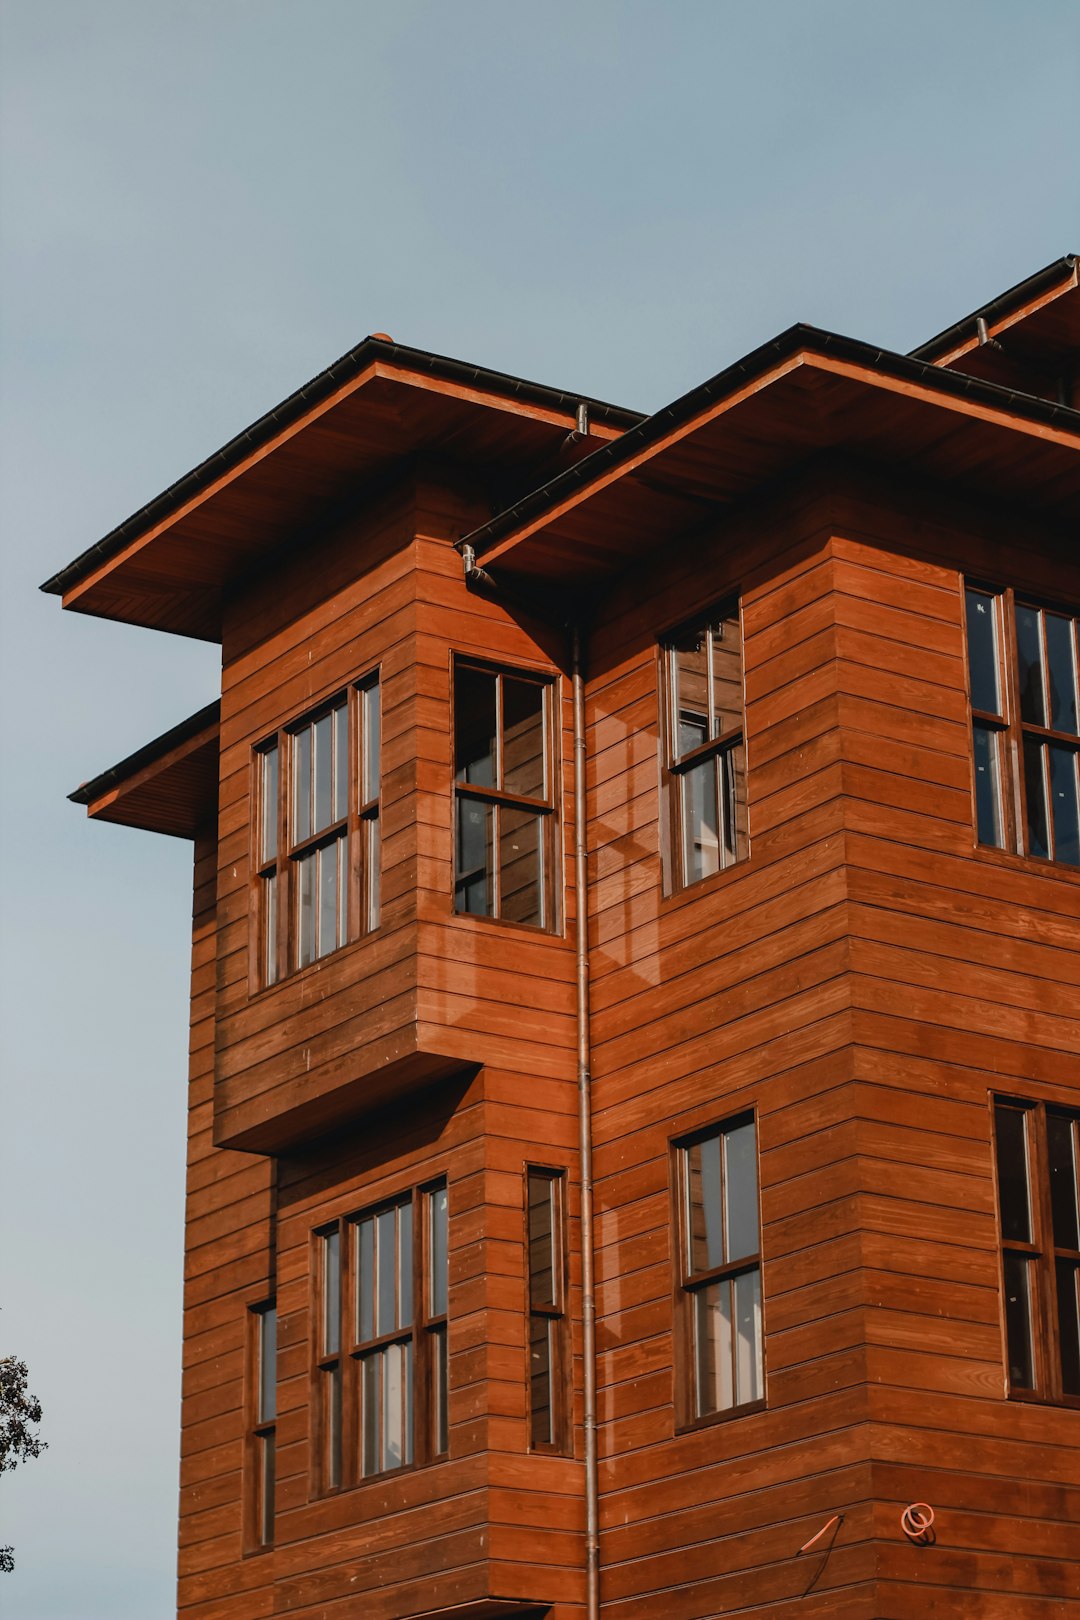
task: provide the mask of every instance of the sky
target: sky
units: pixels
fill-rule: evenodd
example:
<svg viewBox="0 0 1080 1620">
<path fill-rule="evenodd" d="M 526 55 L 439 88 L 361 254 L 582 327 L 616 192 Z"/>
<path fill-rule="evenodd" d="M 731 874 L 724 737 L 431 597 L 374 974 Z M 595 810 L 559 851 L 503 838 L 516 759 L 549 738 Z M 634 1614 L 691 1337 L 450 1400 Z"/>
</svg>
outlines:
<svg viewBox="0 0 1080 1620">
<path fill-rule="evenodd" d="M 0 0 L 0 706 L 0 1352 L 23 1356 L 44 1407 L 48 1453 L 0 1481 L 0 1541 L 15 1542 L 17 1570 L 0 1584 L 5 1620 L 167 1620 L 174 1611 L 191 846 L 86 820 L 65 794 L 217 695 L 217 648 L 63 612 L 39 583 L 370 331 L 573 391 L 652 411 L 799 319 L 905 351 L 1064 252 L 1080 250 L 1080 8 L 1074 0 L 262 0 Z"/>
</svg>

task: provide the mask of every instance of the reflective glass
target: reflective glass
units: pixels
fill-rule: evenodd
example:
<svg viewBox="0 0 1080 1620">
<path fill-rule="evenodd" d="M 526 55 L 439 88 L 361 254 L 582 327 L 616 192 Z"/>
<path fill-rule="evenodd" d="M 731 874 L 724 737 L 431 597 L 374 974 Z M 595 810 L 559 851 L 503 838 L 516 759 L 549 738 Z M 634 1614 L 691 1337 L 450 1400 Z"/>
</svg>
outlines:
<svg viewBox="0 0 1080 1620">
<path fill-rule="evenodd" d="M 379 1442 L 379 1405 L 381 1358 L 377 1351 L 364 1357 L 361 1364 L 361 1471 L 364 1477 L 378 1472 L 381 1466 L 381 1452 Z"/>
<path fill-rule="evenodd" d="M 1036 738 L 1026 735 L 1023 741 L 1023 756 L 1025 791 L 1027 814 L 1027 853 L 1038 858 L 1049 858 L 1049 835 L 1043 764 L 1044 747 Z"/>
<path fill-rule="evenodd" d="M 498 811 L 500 874 L 500 891 L 499 914 L 505 920 L 543 926 L 542 845 L 541 817 L 529 811 L 502 804 Z"/>
<path fill-rule="evenodd" d="M 1029 1390 L 1034 1388 L 1034 1370 L 1031 1328 L 1032 1310 L 1030 1287 L 1032 1262 L 1012 1251 L 1004 1254 L 1005 1308 L 1010 1383 L 1014 1387 Z"/>
<path fill-rule="evenodd" d="M 688 885 L 720 870 L 719 820 L 717 796 L 717 760 L 710 756 L 682 774 L 684 858 L 685 880 Z"/>
<path fill-rule="evenodd" d="M 761 1399 L 763 1392 L 763 1382 L 760 1272 L 756 1269 L 738 1275 L 734 1280 L 735 1318 L 736 1344 L 735 1348 L 736 1370 L 735 1404 L 743 1404 Z"/>
<path fill-rule="evenodd" d="M 341 1484 L 342 1387 L 342 1372 L 340 1362 L 323 1373 L 325 1436 L 326 1453 L 325 1458 L 326 1484 L 332 1488 Z"/>
<path fill-rule="evenodd" d="M 977 724 L 973 728 L 973 751 L 974 755 L 977 840 L 980 844 L 1000 848 L 1004 846 L 1001 806 L 999 755 L 1001 733 Z"/>
<path fill-rule="evenodd" d="M 972 708 L 997 715 L 1002 712 L 999 692 L 996 599 L 987 593 L 970 588 L 965 593 L 968 659 Z"/>
<path fill-rule="evenodd" d="M 357 1224 L 357 1338 L 361 1344 L 375 1337 L 375 1255 L 374 1222 L 373 1217 L 366 1217 Z"/>
<path fill-rule="evenodd" d="M 544 686 L 503 675 L 502 681 L 503 723 L 503 788 L 507 793 L 543 799 L 546 793 L 544 731 Z"/>
<path fill-rule="evenodd" d="M 275 1471 L 276 1435 L 272 1432 L 258 1437 L 259 1455 L 259 1494 L 258 1515 L 260 1543 L 264 1546 L 272 1545 L 274 1538 L 275 1504 Z"/>
<path fill-rule="evenodd" d="M 752 1120 L 723 1134 L 726 1229 L 726 1261 L 731 1262 L 758 1252 L 759 1236 L 755 1127 Z"/>
<path fill-rule="evenodd" d="M 1073 1261 L 1057 1260 L 1056 1267 L 1058 1321 L 1063 1393 L 1069 1395 L 1080 1395 L 1080 1268 Z"/>
<path fill-rule="evenodd" d="M 430 1314 L 436 1317 L 446 1314 L 448 1306 L 448 1190 L 443 1186 L 434 1189 L 429 1195 L 428 1202 L 430 1227 L 429 1232 L 429 1253 L 430 1277 L 429 1284 Z"/>
<path fill-rule="evenodd" d="M 494 674 L 459 665 L 455 667 L 454 688 L 455 774 L 457 781 L 495 787 L 497 723 L 496 718 L 496 678 Z"/>
<path fill-rule="evenodd" d="M 1078 724 L 1077 677 L 1075 658 L 1073 621 L 1062 614 L 1045 613 L 1045 621 L 1050 703 L 1050 725 L 1055 729 L 1076 735 L 1080 733 Z"/>
<path fill-rule="evenodd" d="M 272 873 L 263 879 L 264 919 L 264 978 L 267 985 L 275 983 L 277 979 L 277 939 L 278 917 L 277 904 L 278 882 L 276 873 Z"/>
<path fill-rule="evenodd" d="M 276 1308 L 272 1306 L 260 1313 L 259 1322 L 260 1356 L 259 1410 L 258 1419 L 260 1423 L 274 1421 L 276 1414 L 276 1361 L 277 1339 Z"/>
<path fill-rule="evenodd" d="M 476 915 L 492 915 L 494 910 L 494 891 L 492 869 L 493 810 L 491 805 L 460 797 L 457 801 L 457 837 L 455 895 L 455 911 Z"/>
<path fill-rule="evenodd" d="M 379 765 L 381 720 L 379 683 L 375 682 L 363 689 L 361 698 L 363 742 L 363 766 L 361 786 L 361 802 L 370 802 L 377 798 L 379 793 Z"/>
<path fill-rule="evenodd" d="M 723 1227 L 721 1181 L 721 1137 L 719 1132 L 685 1148 L 687 1252 L 691 1276 L 724 1265 Z"/>
<path fill-rule="evenodd" d="M 382 1212 L 376 1217 L 376 1337 L 393 1331 L 398 1324 L 396 1306 L 396 1210 L 392 1208 Z"/>
<path fill-rule="evenodd" d="M 1043 683 L 1040 611 L 1017 603 L 1016 610 L 1016 624 L 1021 714 L 1024 721 L 1045 726 L 1046 719 Z"/>
<path fill-rule="evenodd" d="M 1077 766 L 1078 756 L 1074 750 L 1051 744 L 1047 748 L 1049 768 L 1049 789 L 1053 820 L 1054 856 L 1056 860 L 1071 864 L 1080 864 L 1080 811 L 1078 807 Z"/>
<path fill-rule="evenodd" d="M 722 738 L 742 728 L 742 662 L 739 618 L 736 612 L 712 626 L 712 736 Z"/>
<path fill-rule="evenodd" d="M 701 1288 L 693 1294 L 694 1316 L 694 1359 L 696 1378 L 696 1416 L 730 1408 L 734 1404 L 732 1350 L 731 1283 L 724 1280 Z"/>
<path fill-rule="evenodd" d="M 551 1383 L 552 1357 L 551 1334 L 552 1320 L 545 1316 L 533 1316 L 530 1320 L 530 1365 L 529 1388 L 530 1420 L 530 1441 L 533 1445 L 554 1443 Z"/>
<path fill-rule="evenodd" d="M 1027 1147 L 1027 1114 L 1023 1110 L 998 1104 L 994 1111 L 999 1206 L 1002 1235 L 1006 1240 L 1030 1242 L 1030 1222 Z"/>
<path fill-rule="evenodd" d="M 381 848 L 380 821 L 376 815 L 367 819 L 363 824 L 366 853 L 365 873 L 367 917 L 366 927 L 373 930 L 379 925 L 381 880 L 380 874 Z"/>
<path fill-rule="evenodd" d="M 333 820 L 341 820 L 348 814 L 348 804 L 349 751 L 348 746 L 348 702 L 342 702 L 334 711 L 334 760 L 333 783 Z"/>
<path fill-rule="evenodd" d="M 312 734 L 310 726 L 305 726 L 292 737 L 292 760 L 294 777 L 292 842 L 297 845 L 311 836 L 311 802 Z"/>
<path fill-rule="evenodd" d="M 340 1309 L 341 1291 L 339 1233 L 335 1230 L 324 1235 L 322 1243 L 323 1330 L 322 1335 L 322 1356 L 336 1355 L 340 1347 Z"/>
<path fill-rule="evenodd" d="M 434 1394 L 434 1449 L 437 1454 L 445 1454 L 448 1450 L 448 1342 L 447 1327 L 443 1325 L 433 1330 Z"/>
<path fill-rule="evenodd" d="M 314 727 L 314 760 L 315 810 L 313 832 L 319 832 L 332 822 L 333 755 L 333 714 L 325 714 L 316 721 Z"/>
<path fill-rule="evenodd" d="M 1077 1127 L 1071 1118 L 1048 1110 L 1046 1116 L 1049 1176 L 1054 1244 L 1060 1248 L 1080 1250 L 1080 1212 L 1078 1208 L 1078 1183 L 1076 1158 Z"/>
<path fill-rule="evenodd" d="M 710 732 L 708 657 L 707 630 L 703 627 L 686 633 L 675 641 L 669 651 L 675 712 L 676 758 L 681 757 L 709 740 Z"/>
<path fill-rule="evenodd" d="M 296 861 L 298 897 L 297 958 L 299 967 L 304 967 L 315 959 L 316 953 L 315 923 L 316 917 L 316 891 L 315 886 L 317 851 L 312 851 Z"/>
<path fill-rule="evenodd" d="M 318 915 L 318 947 L 317 954 L 321 957 L 333 951 L 339 943 L 338 869 L 343 839 L 334 839 L 331 843 L 322 847 L 317 853 L 319 880 Z"/>
<path fill-rule="evenodd" d="M 262 846 L 261 861 L 265 864 L 275 859 L 277 854 L 279 770 L 278 748 L 275 744 L 263 751 L 261 758 L 261 812 Z"/>
<path fill-rule="evenodd" d="M 412 1324 L 414 1299 L 413 1278 L 413 1204 L 410 1200 L 397 1206 L 398 1229 L 397 1234 L 398 1256 L 398 1301 L 396 1326 L 404 1327 Z"/>
<path fill-rule="evenodd" d="M 555 1305 L 553 1182 L 549 1176 L 529 1171 L 528 1178 L 529 1298 L 531 1307 Z"/>
</svg>

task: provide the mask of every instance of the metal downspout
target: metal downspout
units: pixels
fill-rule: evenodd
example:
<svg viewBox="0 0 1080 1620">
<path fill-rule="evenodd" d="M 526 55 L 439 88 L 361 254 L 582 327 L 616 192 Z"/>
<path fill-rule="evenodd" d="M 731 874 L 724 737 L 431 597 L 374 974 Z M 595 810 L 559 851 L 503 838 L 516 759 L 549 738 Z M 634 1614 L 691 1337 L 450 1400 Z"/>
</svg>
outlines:
<svg viewBox="0 0 1080 1620">
<path fill-rule="evenodd" d="M 579 1134 L 581 1201 L 581 1226 L 586 1538 L 587 1620 L 597 1620 L 600 1614 L 598 1443 L 596 1404 L 596 1361 L 590 1039 L 589 1000 L 588 909 L 586 842 L 586 751 L 581 632 L 575 624 L 572 639 L 574 781 L 574 843 Z"/>
</svg>

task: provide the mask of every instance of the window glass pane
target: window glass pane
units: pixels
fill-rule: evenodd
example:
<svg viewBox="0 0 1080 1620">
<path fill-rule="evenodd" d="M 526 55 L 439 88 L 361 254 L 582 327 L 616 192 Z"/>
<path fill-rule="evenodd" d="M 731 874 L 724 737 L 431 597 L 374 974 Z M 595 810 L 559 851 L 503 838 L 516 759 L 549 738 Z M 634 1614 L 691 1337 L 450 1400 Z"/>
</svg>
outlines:
<svg viewBox="0 0 1080 1620">
<path fill-rule="evenodd" d="M 321 957 L 335 950 L 340 942 L 339 935 L 339 905 L 338 868 L 343 840 L 337 839 L 322 847 L 317 853 L 319 888 L 318 909 L 318 947 L 317 954 Z"/>
<path fill-rule="evenodd" d="M 710 734 L 707 644 L 707 634 L 705 626 L 686 633 L 675 640 L 669 651 L 671 675 L 675 714 L 675 758 L 680 757 L 708 741 Z"/>
<path fill-rule="evenodd" d="M 267 985 L 275 983 L 278 977 L 277 968 L 278 957 L 277 946 L 278 913 L 277 906 L 278 882 L 276 872 L 263 879 L 263 918 L 264 934 L 263 947 L 264 969 L 264 980 Z"/>
<path fill-rule="evenodd" d="M 376 1473 L 381 1465 L 379 1396 L 381 1381 L 381 1356 L 377 1351 L 365 1357 L 361 1364 L 361 1398 L 360 1402 L 361 1444 L 361 1473 L 366 1476 Z"/>
<path fill-rule="evenodd" d="M 1050 781 L 1050 800 L 1052 809 L 1055 860 L 1080 865 L 1080 815 L 1078 811 L 1077 772 L 1077 755 L 1072 749 L 1049 745 L 1047 749 Z"/>
<path fill-rule="evenodd" d="M 271 1546 L 274 1539 L 275 1501 L 275 1467 L 276 1437 L 272 1432 L 259 1437 L 259 1499 L 258 1512 L 260 1545 Z"/>
<path fill-rule="evenodd" d="M 493 813 L 491 805 L 459 797 L 457 801 L 457 840 L 455 894 L 455 911 L 476 915 L 494 915 L 494 892 L 492 868 Z"/>
<path fill-rule="evenodd" d="M 503 724 L 503 789 L 509 793 L 540 798 L 546 797 L 544 730 L 544 686 L 503 675 L 502 680 Z"/>
<path fill-rule="evenodd" d="M 696 1380 L 695 1415 L 699 1416 L 729 1408 L 734 1404 L 732 1364 L 731 1283 L 726 1280 L 700 1288 L 693 1295 L 694 1364 Z"/>
<path fill-rule="evenodd" d="M 333 715 L 325 714 L 317 720 L 314 726 L 314 755 L 315 815 L 313 831 L 317 832 L 329 825 L 332 819 L 333 756 L 332 738 L 333 734 Z"/>
<path fill-rule="evenodd" d="M 276 1415 L 276 1309 L 272 1306 L 259 1313 L 260 1373 L 258 1407 L 258 1422 L 272 1422 Z"/>
<path fill-rule="evenodd" d="M 1063 1392 L 1068 1395 L 1080 1395 L 1080 1285 L 1080 1267 L 1071 1261 L 1057 1260 L 1056 1267 L 1057 1298 L 1062 1381 Z"/>
<path fill-rule="evenodd" d="M 366 1217 L 357 1224 L 357 1339 L 361 1344 L 375 1337 L 375 1246 L 374 1221 L 372 1217 Z"/>
<path fill-rule="evenodd" d="M 1023 720 L 1040 725 L 1046 724 L 1043 682 L 1040 611 L 1017 603 L 1016 610 L 1016 622 L 1021 715 Z"/>
<path fill-rule="evenodd" d="M 367 818 L 363 824 L 363 834 L 365 841 L 365 860 L 364 881 L 366 892 L 366 926 L 370 931 L 379 925 L 381 886 L 380 868 L 381 858 L 381 841 L 380 822 L 377 816 Z"/>
<path fill-rule="evenodd" d="M 339 1234 L 336 1230 L 326 1234 L 322 1240 L 323 1331 L 321 1353 L 325 1356 L 336 1354 L 340 1347 L 340 1306 L 341 1292 Z"/>
<path fill-rule="evenodd" d="M 721 1192 L 721 1136 L 715 1134 L 685 1149 L 686 1192 L 687 1252 L 690 1274 L 696 1274 L 724 1264 Z"/>
<path fill-rule="evenodd" d="M 1080 731 L 1078 724 L 1077 684 L 1072 620 L 1062 615 L 1048 613 L 1044 615 L 1047 652 L 1050 705 L 1050 725 L 1055 729 L 1077 735 Z"/>
<path fill-rule="evenodd" d="M 530 1415 L 530 1444 L 552 1444 L 554 1440 L 551 1389 L 552 1351 L 551 1338 L 552 1320 L 545 1316 L 533 1316 L 530 1320 L 530 1366 L 529 1389 Z"/>
<path fill-rule="evenodd" d="M 712 736 L 722 738 L 742 729 L 742 668 L 740 627 L 738 614 L 734 613 L 712 626 L 712 673 L 713 713 Z"/>
<path fill-rule="evenodd" d="M 263 750 L 261 757 L 261 860 L 263 864 L 275 859 L 277 852 L 279 778 L 278 771 L 279 760 L 277 744 Z"/>
<path fill-rule="evenodd" d="M 968 657 L 972 708 L 996 714 L 1002 713 L 999 692 L 996 607 L 995 599 L 987 593 L 968 588 L 965 593 Z"/>
<path fill-rule="evenodd" d="M 761 1399 L 763 1390 L 760 1271 L 756 1269 L 738 1275 L 734 1280 L 736 1351 L 736 1383 L 735 1404 L 742 1404 Z"/>
<path fill-rule="evenodd" d="M 446 1325 L 433 1329 L 434 1397 L 434 1449 L 437 1455 L 448 1452 L 448 1338 Z"/>
<path fill-rule="evenodd" d="M 1078 1205 L 1076 1150 L 1077 1128 L 1069 1117 L 1048 1110 L 1046 1115 L 1048 1158 L 1054 1244 L 1058 1247 L 1080 1251 L 1080 1216 Z"/>
<path fill-rule="evenodd" d="M 977 841 L 981 844 L 999 848 L 1004 847 L 1001 807 L 1000 776 L 1000 732 L 976 724 L 973 729 L 977 834 Z"/>
<path fill-rule="evenodd" d="M 494 674 L 459 665 L 455 667 L 454 687 L 455 773 L 457 781 L 495 787 L 496 735 L 496 678 Z"/>
<path fill-rule="evenodd" d="M 995 1105 L 995 1127 L 999 1204 L 1003 1239 L 1030 1242 L 1030 1225 L 1027 1150 L 1027 1116 L 1025 1111 L 1003 1105 Z"/>
<path fill-rule="evenodd" d="M 682 796 L 685 881 L 688 885 L 720 870 L 719 818 L 717 796 L 717 763 L 715 758 L 709 757 L 682 774 Z"/>
<path fill-rule="evenodd" d="M 528 1177 L 529 1298 L 531 1306 L 555 1305 L 554 1241 L 553 1183 L 551 1177 L 530 1171 Z"/>
<path fill-rule="evenodd" d="M 499 809 L 500 897 L 499 915 L 505 920 L 543 926 L 542 848 L 542 817 L 504 804 Z"/>
<path fill-rule="evenodd" d="M 397 1210 L 398 1222 L 397 1242 L 398 1246 L 398 1305 L 396 1326 L 407 1326 L 412 1325 L 414 1310 L 413 1267 L 413 1206 L 411 1200 L 398 1206 Z"/>
<path fill-rule="evenodd" d="M 1032 1262 L 1013 1252 L 1006 1252 L 1004 1256 L 1005 1306 L 1010 1383 L 1014 1388 L 1034 1389 L 1030 1287 Z"/>
<path fill-rule="evenodd" d="M 412 1419 L 411 1342 L 389 1344 L 372 1358 L 381 1362 L 382 1407 L 381 1440 L 379 1466 L 383 1469 L 397 1468 L 412 1460 Z"/>
<path fill-rule="evenodd" d="M 363 767 L 361 787 L 362 802 L 369 802 L 379 797 L 379 765 L 381 720 L 379 683 L 375 682 L 363 689 L 361 696 L 363 740 Z"/>
<path fill-rule="evenodd" d="M 758 1252 L 759 1245 L 755 1127 L 753 1121 L 724 1132 L 724 1183 L 726 1214 L 726 1261 L 731 1262 Z"/>
<path fill-rule="evenodd" d="M 316 918 L 316 898 L 315 887 L 317 851 L 313 851 L 296 861 L 298 898 L 297 941 L 297 962 L 300 967 L 308 965 L 316 956 L 315 922 Z"/>
<path fill-rule="evenodd" d="M 446 1314 L 448 1306 L 448 1189 L 444 1186 L 435 1189 L 430 1193 L 428 1202 L 430 1223 L 429 1240 L 430 1261 L 429 1304 L 430 1315 L 436 1317 Z"/>
<path fill-rule="evenodd" d="M 728 866 L 741 857 L 745 848 L 745 773 L 743 763 L 743 748 L 741 743 L 721 752 L 719 756 L 720 784 L 720 800 L 723 812 L 723 865 Z"/>
<path fill-rule="evenodd" d="M 330 1489 L 341 1484 L 342 1391 L 342 1371 L 340 1363 L 324 1372 L 322 1377 L 324 1399 L 325 1447 L 325 1483 Z"/>
<path fill-rule="evenodd" d="M 394 1331 L 397 1325 L 396 1298 L 396 1210 L 392 1209 L 381 1212 L 376 1218 L 376 1337 Z"/>
<path fill-rule="evenodd" d="M 311 835 L 311 748 L 312 734 L 310 726 L 305 726 L 292 738 L 294 784 L 293 803 L 293 823 L 292 842 L 297 845 Z"/>
<path fill-rule="evenodd" d="M 1027 817 L 1028 839 L 1027 854 L 1041 858 L 1049 858 L 1049 846 L 1043 763 L 1043 745 L 1036 739 L 1026 734 L 1023 744 L 1023 756 Z"/>
<path fill-rule="evenodd" d="M 333 820 L 341 820 L 347 815 L 349 766 L 348 749 L 348 703 L 343 701 L 334 711 Z"/>
</svg>

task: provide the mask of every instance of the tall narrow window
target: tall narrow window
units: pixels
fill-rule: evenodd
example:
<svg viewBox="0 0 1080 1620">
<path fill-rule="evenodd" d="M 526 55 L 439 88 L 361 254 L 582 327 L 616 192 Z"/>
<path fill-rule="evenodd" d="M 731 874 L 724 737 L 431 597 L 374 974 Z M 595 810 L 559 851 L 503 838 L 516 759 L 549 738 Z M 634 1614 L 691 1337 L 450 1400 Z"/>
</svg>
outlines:
<svg viewBox="0 0 1080 1620">
<path fill-rule="evenodd" d="M 1080 1403 L 1080 1117 L 1044 1104 L 996 1099 L 994 1121 L 1008 1378 L 1010 1395 Z"/>
<path fill-rule="evenodd" d="M 323 1492 L 447 1454 L 449 1444 L 448 1285 L 448 1212 L 446 1184 L 441 1181 L 316 1233 L 316 1275 L 319 1294 L 316 1323 L 315 1381 L 319 1416 L 318 1479 Z"/>
<path fill-rule="evenodd" d="M 344 943 L 378 926 L 380 846 L 379 817 L 379 685 L 376 677 L 341 693 L 313 713 L 283 729 L 256 749 L 257 821 L 256 829 L 255 898 L 258 943 L 256 976 L 265 986 L 339 949 Z"/>
<path fill-rule="evenodd" d="M 550 737 L 552 683 L 523 671 L 496 671 L 458 661 L 454 671 L 455 843 L 454 910 L 544 928 L 554 927 L 554 792 Z"/>
<path fill-rule="evenodd" d="M 977 842 L 1071 865 L 1080 865 L 1080 729 L 1078 694 L 1080 659 L 1080 622 L 1070 613 L 1018 599 L 1013 591 L 998 591 L 968 583 L 965 592 L 969 681 L 972 721 Z"/>
<path fill-rule="evenodd" d="M 526 1194 L 529 1325 L 529 1407 L 530 1445 L 535 1449 L 561 1449 L 565 1443 L 567 1361 L 564 1244 L 565 1172 L 529 1167 L 526 1173 Z"/>
<path fill-rule="evenodd" d="M 668 808 L 669 864 L 673 888 L 688 886 L 744 858 L 747 844 L 741 630 L 738 603 L 730 603 L 671 637 L 662 647 L 664 778 Z"/>
<path fill-rule="evenodd" d="M 249 1477 L 251 1482 L 248 1522 L 248 1537 L 250 1545 L 256 1548 L 270 1547 L 274 1542 L 275 1497 L 276 1403 L 276 1308 L 273 1302 L 267 1302 L 252 1309 L 249 1315 L 249 1364 L 250 1372 L 248 1402 L 249 1417 L 248 1440 Z"/>
<path fill-rule="evenodd" d="M 679 1299 L 683 1396 L 680 1402 L 687 1422 L 764 1403 L 764 1389 L 760 1236 L 755 1122 L 752 1117 L 740 1118 L 676 1146 L 680 1262 Z"/>
</svg>

